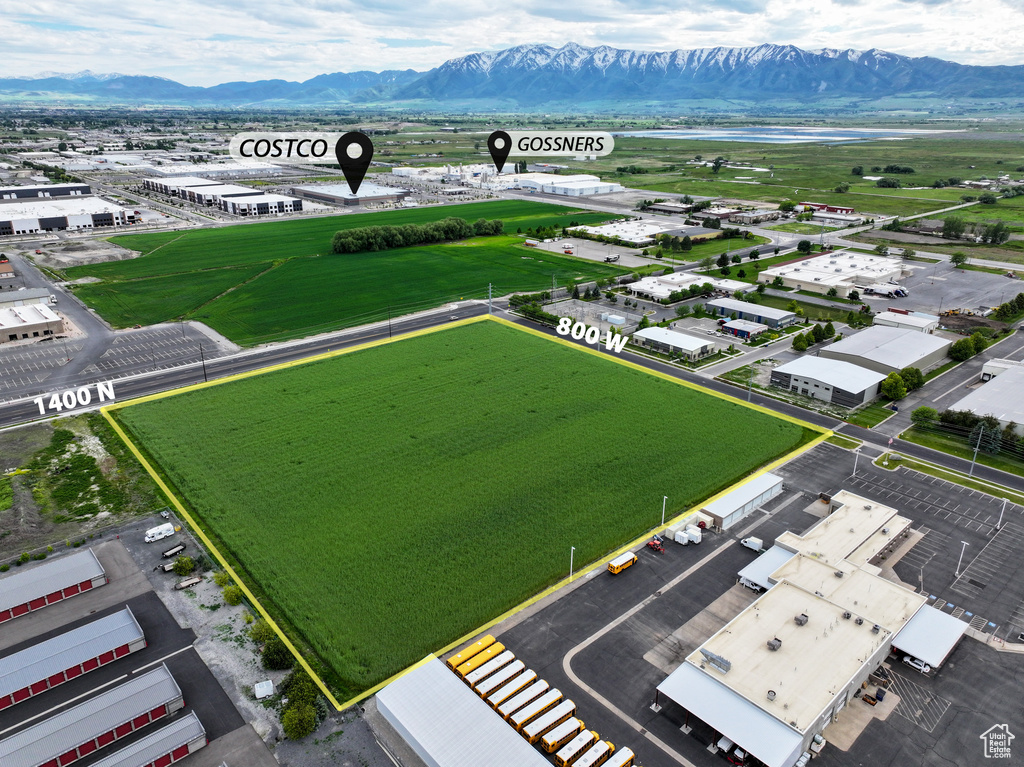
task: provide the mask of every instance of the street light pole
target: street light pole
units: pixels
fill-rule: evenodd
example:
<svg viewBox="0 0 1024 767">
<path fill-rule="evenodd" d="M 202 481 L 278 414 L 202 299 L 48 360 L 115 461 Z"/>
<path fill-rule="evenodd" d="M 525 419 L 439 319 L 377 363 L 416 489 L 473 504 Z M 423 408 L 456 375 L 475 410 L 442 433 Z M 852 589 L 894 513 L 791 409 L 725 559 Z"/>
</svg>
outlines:
<svg viewBox="0 0 1024 767">
<path fill-rule="evenodd" d="M 975 466 L 976 460 L 980 447 L 980 442 L 985 429 L 984 424 L 979 423 L 978 427 L 979 429 L 978 441 L 974 448 L 972 462 L 969 471 L 969 477 L 973 476 L 973 470 Z"/>
<path fill-rule="evenodd" d="M 853 472 L 852 476 L 856 477 L 857 470 L 857 466 L 860 453 L 860 448 L 855 448 L 853 452 L 855 456 L 855 460 Z"/>
<path fill-rule="evenodd" d="M 1003 518 L 1007 502 L 1007 498 L 1004 498 L 1003 501 L 999 519 L 996 526 L 997 531 L 1001 529 L 1002 525 Z"/>
<path fill-rule="evenodd" d="M 574 555 L 575 547 L 572 545 L 570 555 L 570 564 L 569 579 L 571 582 L 573 571 L 573 567 Z"/>
<path fill-rule="evenodd" d="M 207 370 L 205 364 L 205 360 L 202 343 L 200 343 L 199 347 L 204 377 L 204 382 L 208 382 Z"/>
<path fill-rule="evenodd" d="M 663 526 L 665 522 L 666 505 L 667 501 L 667 496 L 663 496 L 663 501 L 662 518 L 661 522 Z"/>
<path fill-rule="evenodd" d="M 960 568 L 962 561 L 963 555 L 966 548 L 969 544 L 965 541 L 961 541 L 963 545 L 962 548 L 956 572 L 956 577 L 959 577 L 961 573 Z"/>
</svg>

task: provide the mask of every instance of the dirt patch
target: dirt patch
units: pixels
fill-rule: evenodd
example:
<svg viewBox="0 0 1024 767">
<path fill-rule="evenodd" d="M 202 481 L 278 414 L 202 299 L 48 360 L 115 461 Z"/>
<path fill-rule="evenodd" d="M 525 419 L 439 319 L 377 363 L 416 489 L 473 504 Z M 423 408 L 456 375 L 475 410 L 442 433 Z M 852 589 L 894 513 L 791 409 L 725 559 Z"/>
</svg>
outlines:
<svg viewBox="0 0 1024 767">
<path fill-rule="evenodd" d="M 944 328 L 956 332 L 969 335 L 980 328 L 989 328 L 995 331 L 1002 332 L 1008 328 L 1007 323 L 976 315 L 960 314 L 940 317 L 940 325 Z"/>
<path fill-rule="evenodd" d="M 88 240 L 44 245 L 41 254 L 31 254 L 31 258 L 38 264 L 53 269 L 63 269 L 81 265 L 128 259 L 138 257 L 139 253 L 113 244 L 105 240 Z"/>
</svg>

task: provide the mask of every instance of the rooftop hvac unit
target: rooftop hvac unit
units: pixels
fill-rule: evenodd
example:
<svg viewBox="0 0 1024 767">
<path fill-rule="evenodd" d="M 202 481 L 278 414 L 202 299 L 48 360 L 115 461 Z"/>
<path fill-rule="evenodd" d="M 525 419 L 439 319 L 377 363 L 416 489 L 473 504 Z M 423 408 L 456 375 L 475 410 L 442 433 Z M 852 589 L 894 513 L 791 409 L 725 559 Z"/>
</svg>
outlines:
<svg viewBox="0 0 1024 767">
<path fill-rule="evenodd" d="M 802 613 L 794 617 L 794 620 L 797 625 L 801 626 L 805 625 L 808 621 L 808 616 L 806 613 Z"/>
<path fill-rule="evenodd" d="M 882 529 L 882 533 L 886 535 L 888 535 L 890 531 L 888 527 L 886 527 Z"/>
<path fill-rule="evenodd" d="M 880 629 L 881 628 L 879 624 L 874 624 L 872 628 L 872 633 L 876 633 L 875 634 L 879 633 Z"/>
<path fill-rule="evenodd" d="M 731 669 L 731 662 L 726 659 L 725 658 L 705 649 L 701 649 L 700 652 L 711 665 L 723 673 L 728 673 Z"/>
<path fill-rule="evenodd" d="M 776 638 L 767 641 L 767 648 L 772 651 L 776 651 L 780 648 L 782 643 L 780 639 Z"/>
<path fill-rule="evenodd" d="M 844 611 L 842 615 L 843 619 L 850 619 L 852 614 L 848 611 Z"/>
<path fill-rule="evenodd" d="M 841 267 L 837 267 L 834 271 L 838 273 L 843 271 Z"/>
<path fill-rule="evenodd" d="M 862 625 L 864 621 L 863 622 L 863 618 L 859 617 L 858 616 L 855 620 L 855 623 L 858 625 Z"/>
<path fill-rule="evenodd" d="M 835 577 L 840 578 L 844 577 L 845 573 L 840 570 L 836 570 L 838 571 L 834 571 L 834 573 Z"/>
<path fill-rule="evenodd" d="M 864 510 L 870 510 L 873 508 L 871 504 L 865 504 L 864 508 L 866 509 Z"/>
<path fill-rule="evenodd" d="M 767 693 L 767 699 L 770 701 L 774 701 L 776 697 L 776 692 L 773 690 L 768 690 Z"/>
</svg>

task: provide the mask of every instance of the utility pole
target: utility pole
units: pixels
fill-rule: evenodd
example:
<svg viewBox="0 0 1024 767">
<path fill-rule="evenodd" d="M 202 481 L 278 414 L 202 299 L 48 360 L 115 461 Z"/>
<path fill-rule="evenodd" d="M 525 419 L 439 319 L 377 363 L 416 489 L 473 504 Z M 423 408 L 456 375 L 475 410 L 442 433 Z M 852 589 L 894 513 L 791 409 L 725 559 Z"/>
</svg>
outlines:
<svg viewBox="0 0 1024 767">
<path fill-rule="evenodd" d="M 969 472 L 969 476 L 973 476 L 973 470 L 975 466 L 977 455 L 979 451 L 981 439 L 984 433 L 985 427 L 983 423 L 979 423 L 979 430 L 978 441 L 974 448 L 972 461 Z"/>
<path fill-rule="evenodd" d="M 755 373 L 753 366 L 754 363 L 751 363 L 748 378 L 748 394 L 747 401 L 750 403 L 751 399 L 752 381 Z"/>
<path fill-rule="evenodd" d="M 571 546 L 570 561 L 569 581 L 571 581 L 573 572 L 573 565 L 575 546 Z"/>
<path fill-rule="evenodd" d="M 662 517 L 661 524 L 664 525 L 665 521 L 666 506 L 667 500 L 667 496 L 663 496 L 663 502 Z"/>
<path fill-rule="evenodd" d="M 390 310 L 390 306 L 389 304 L 387 308 L 388 314 L 388 322 L 389 338 L 393 337 L 392 336 L 392 327 Z"/>
<path fill-rule="evenodd" d="M 208 382 L 207 370 L 205 364 L 205 359 L 202 345 L 200 342 L 199 348 L 200 352 L 203 371 L 204 378 L 204 382 Z"/>
<path fill-rule="evenodd" d="M 999 519 L 996 526 L 997 531 L 1001 529 L 1002 525 L 1003 518 L 1007 502 L 1007 498 L 1004 498 L 1003 501 Z"/>
<path fill-rule="evenodd" d="M 853 472 L 853 476 L 855 477 L 857 472 L 857 465 L 860 453 L 860 449 L 859 447 L 852 450 L 855 456 L 855 460 Z"/>
<path fill-rule="evenodd" d="M 492 314 L 492 299 L 493 287 L 491 283 L 489 283 L 488 288 L 488 315 Z"/>
</svg>

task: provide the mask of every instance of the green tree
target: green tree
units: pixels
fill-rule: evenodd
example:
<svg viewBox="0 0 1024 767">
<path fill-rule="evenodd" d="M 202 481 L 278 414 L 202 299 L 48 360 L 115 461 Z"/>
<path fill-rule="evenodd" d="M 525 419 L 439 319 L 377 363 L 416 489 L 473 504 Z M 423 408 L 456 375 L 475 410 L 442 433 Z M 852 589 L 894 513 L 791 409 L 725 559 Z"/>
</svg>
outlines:
<svg viewBox="0 0 1024 767">
<path fill-rule="evenodd" d="M 759 258 L 760 254 L 758 248 L 753 248 L 748 253 L 748 260 L 754 260 Z"/>
<path fill-rule="evenodd" d="M 831 321 L 828 321 L 824 328 L 825 338 L 828 339 L 835 337 L 835 329 Z"/>
<path fill-rule="evenodd" d="M 638 326 L 640 330 L 649 327 L 651 323 L 647 315 L 645 313 L 641 318 Z"/>
<path fill-rule="evenodd" d="M 572 299 L 580 299 L 581 295 L 578 285 L 574 285 L 572 292 Z"/>
<path fill-rule="evenodd" d="M 700 264 L 701 268 L 706 272 L 709 272 L 713 267 L 715 262 L 713 258 L 709 255 L 701 259 Z"/>
<path fill-rule="evenodd" d="M 763 295 L 766 290 L 766 284 L 759 282 L 756 287 L 756 291 L 759 295 Z"/>
<path fill-rule="evenodd" d="M 737 264 L 741 263 L 742 259 L 741 255 L 737 253 L 738 254 L 734 254 L 731 258 L 732 263 Z"/>
<path fill-rule="evenodd" d="M 990 192 L 984 192 L 978 196 L 978 201 L 982 204 L 992 205 L 996 204 L 997 200 L 996 195 Z"/>
<path fill-rule="evenodd" d="M 848 295 L 848 298 L 853 301 L 860 301 L 860 296 L 859 291 L 855 290 L 851 290 Z"/>
<path fill-rule="evenodd" d="M 958 267 L 964 264 L 968 259 L 967 255 L 963 251 L 958 251 L 953 253 L 950 257 L 950 261 L 954 267 Z"/>
<path fill-rule="evenodd" d="M 241 603 L 244 595 L 240 587 L 233 584 L 225 587 L 223 591 L 223 596 L 226 603 L 233 606 L 237 605 Z"/>
<path fill-rule="evenodd" d="M 67 143 L 63 141 L 60 141 L 57 148 L 59 152 L 63 152 L 67 151 L 68 147 Z"/>
<path fill-rule="evenodd" d="M 798 352 L 802 352 L 806 351 L 809 345 L 808 340 L 804 334 L 799 333 L 794 336 L 792 344 L 792 348 Z"/>
<path fill-rule="evenodd" d="M 675 311 L 677 317 L 682 318 L 687 317 L 691 312 L 691 308 L 687 305 L 681 305 L 676 308 Z"/>
<path fill-rule="evenodd" d="M 808 240 L 805 239 L 798 242 L 797 247 L 797 251 L 801 253 L 808 254 L 811 252 L 812 247 L 812 243 Z"/>
<path fill-rule="evenodd" d="M 975 355 L 975 348 L 971 338 L 963 338 L 953 343 L 948 352 L 950 358 L 956 361 L 964 361 Z"/>
<path fill-rule="evenodd" d="M 284 712 L 281 719 L 282 727 L 285 735 L 291 740 L 300 740 L 313 732 L 316 726 L 316 713 L 314 707 L 308 704 L 299 704 L 297 705 L 289 705 Z"/>
<path fill-rule="evenodd" d="M 904 247 L 901 251 L 901 258 L 908 259 L 916 255 L 916 251 L 908 247 Z"/>
<path fill-rule="evenodd" d="M 842 182 L 835 187 L 834 190 L 837 193 L 843 194 L 848 192 L 850 188 L 850 184 L 846 182 Z"/>
<path fill-rule="evenodd" d="M 811 330 L 811 334 L 815 343 L 818 343 L 826 339 L 826 337 L 824 328 L 819 324 L 815 323 Z"/>
<path fill-rule="evenodd" d="M 718 155 L 713 162 L 712 167 L 712 171 L 714 174 L 718 174 L 721 168 L 726 161 L 724 157 Z"/>
<path fill-rule="evenodd" d="M 974 350 L 975 354 L 982 352 L 987 346 L 987 341 L 984 335 L 979 332 L 975 332 L 970 337 Z"/>
<path fill-rule="evenodd" d="M 252 640 L 261 646 L 270 639 L 275 636 L 275 632 L 268 622 L 262 618 L 257 620 L 249 629 L 249 635 Z"/>
<path fill-rule="evenodd" d="M 873 252 L 879 255 L 885 256 L 889 255 L 889 247 L 884 244 L 880 244 L 875 246 Z"/>
<path fill-rule="evenodd" d="M 718 258 L 716 262 L 719 268 L 724 268 L 728 266 L 730 262 L 727 254 L 723 252 Z"/>
<path fill-rule="evenodd" d="M 286 670 L 292 668 L 294 664 L 294 657 L 282 640 L 276 634 L 265 643 L 261 656 L 261 658 L 264 668 L 271 670 Z"/>
<path fill-rule="evenodd" d="M 964 218 L 956 216 L 949 216 L 943 220 L 943 226 L 941 236 L 947 239 L 958 239 L 965 233 L 967 224 Z"/>
<path fill-rule="evenodd" d="M 826 292 L 826 296 L 831 297 L 838 297 L 838 292 L 837 288 L 833 286 Z"/>
<path fill-rule="evenodd" d="M 911 414 L 911 420 L 915 425 L 926 426 L 936 423 L 939 418 L 938 411 L 934 408 L 926 406 L 922 406 L 915 409 Z"/>
<path fill-rule="evenodd" d="M 852 175 L 857 176 L 863 176 L 863 166 L 859 165 L 853 167 L 851 171 Z"/>
<path fill-rule="evenodd" d="M 194 560 L 190 557 L 186 556 L 179 556 L 174 563 L 173 570 L 177 576 L 185 576 L 194 571 L 196 567 Z"/>
<path fill-rule="evenodd" d="M 915 367 L 907 367 L 898 372 L 901 378 L 906 386 L 908 391 L 913 391 L 922 387 L 925 382 L 924 376 L 920 369 Z"/>
<path fill-rule="evenodd" d="M 791 200 L 785 200 L 779 204 L 779 210 L 783 212 L 790 212 L 794 210 L 796 206 L 796 202 Z"/>
<path fill-rule="evenodd" d="M 891 400 L 899 400 L 904 398 L 907 394 L 907 389 L 902 379 L 898 373 L 892 371 L 881 384 L 880 388 L 882 395 Z"/>
<path fill-rule="evenodd" d="M 784 282 L 782 276 L 776 275 L 772 282 L 772 287 L 776 288 L 780 288 L 784 287 Z"/>
<path fill-rule="evenodd" d="M 876 187 L 881 188 L 900 188 L 901 184 L 899 180 L 889 177 L 883 177 L 875 182 Z"/>
<path fill-rule="evenodd" d="M 692 241 L 689 235 L 684 235 L 681 243 L 680 248 L 683 252 L 687 252 L 691 251 L 693 246 Z"/>
</svg>

